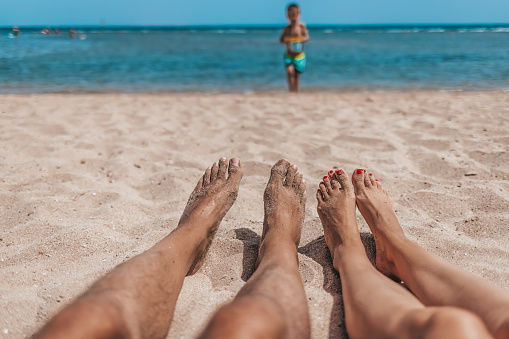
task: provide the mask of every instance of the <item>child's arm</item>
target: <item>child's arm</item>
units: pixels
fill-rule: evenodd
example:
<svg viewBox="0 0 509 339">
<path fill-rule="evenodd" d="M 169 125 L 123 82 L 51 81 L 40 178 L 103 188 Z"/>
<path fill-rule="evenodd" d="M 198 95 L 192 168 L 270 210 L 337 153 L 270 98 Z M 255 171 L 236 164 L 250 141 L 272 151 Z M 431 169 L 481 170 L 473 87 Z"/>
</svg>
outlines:
<svg viewBox="0 0 509 339">
<path fill-rule="evenodd" d="M 286 35 L 287 27 L 287 26 L 283 28 L 281 35 L 279 40 L 280 44 L 285 44 L 287 43 L 284 39 Z"/>
<path fill-rule="evenodd" d="M 305 24 L 303 23 L 301 23 L 302 34 L 303 34 L 302 36 L 303 40 L 302 42 L 304 43 L 309 41 L 309 33 Z"/>
</svg>

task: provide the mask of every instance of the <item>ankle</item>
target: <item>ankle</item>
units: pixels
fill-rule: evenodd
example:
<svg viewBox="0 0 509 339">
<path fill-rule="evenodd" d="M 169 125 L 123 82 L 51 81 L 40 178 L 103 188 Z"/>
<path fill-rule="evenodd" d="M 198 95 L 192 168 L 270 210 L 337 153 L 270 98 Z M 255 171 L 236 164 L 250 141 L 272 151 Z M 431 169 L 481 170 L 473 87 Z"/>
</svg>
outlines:
<svg viewBox="0 0 509 339">
<path fill-rule="evenodd" d="M 344 261 L 348 261 L 356 257 L 365 257 L 367 260 L 367 256 L 365 250 L 365 249 L 361 241 L 347 240 L 333 250 L 331 252 L 331 256 L 333 260 L 333 265 L 335 269 L 339 271 L 339 267 L 343 264 Z"/>
</svg>

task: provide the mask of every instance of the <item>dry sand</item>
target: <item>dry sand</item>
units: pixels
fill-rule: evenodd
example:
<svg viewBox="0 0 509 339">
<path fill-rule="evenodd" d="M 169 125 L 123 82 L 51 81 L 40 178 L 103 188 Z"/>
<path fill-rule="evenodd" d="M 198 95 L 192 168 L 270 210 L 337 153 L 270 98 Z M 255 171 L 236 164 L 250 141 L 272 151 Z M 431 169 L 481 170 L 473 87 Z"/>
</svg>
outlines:
<svg viewBox="0 0 509 339">
<path fill-rule="evenodd" d="M 378 176 L 394 199 L 398 215 L 407 236 L 432 252 L 509 290 L 509 94 L 501 92 L 473 93 L 437 92 L 353 92 L 349 93 L 311 93 L 294 96 L 283 94 L 156 94 L 0 95 L 0 338 L 28 337 L 56 312 L 87 288 L 91 283 L 116 265 L 142 252 L 174 229 L 189 195 L 205 168 L 222 156 L 237 156 L 243 160 L 245 172 L 237 201 L 222 223 L 203 267 L 196 275 L 186 278 L 177 306 L 169 336 L 173 338 L 191 338 L 199 332 L 215 309 L 232 298 L 252 272 L 262 227 L 263 193 L 271 165 L 282 156 L 296 163 L 308 182 L 308 198 L 299 257 L 311 314 L 313 338 L 346 338 L 338 275 L 333 271 L 317 214 L 314 192 L 321 177 L 330 169 L 341 167 L 350 173 L 357 167 L 367 168 Z M 365 235 L 368 252 L 373 256 L 373 243 L 367 226 L 359 213 L 359 226 Z"/>
</svg>

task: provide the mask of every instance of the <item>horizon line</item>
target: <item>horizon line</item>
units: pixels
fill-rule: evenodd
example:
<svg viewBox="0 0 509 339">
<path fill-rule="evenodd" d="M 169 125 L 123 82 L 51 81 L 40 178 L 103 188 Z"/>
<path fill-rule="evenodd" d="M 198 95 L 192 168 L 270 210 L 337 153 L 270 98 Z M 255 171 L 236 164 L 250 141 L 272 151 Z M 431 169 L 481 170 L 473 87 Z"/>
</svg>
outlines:
<svg viewBox="0 0 509 339">
<path fill-rule="evenodd" d="M 267 29 L 274 28 L 278 28 L 287 24 L 283 23 L 284 24 L 217 24 L 183 25 L 141 25 L 137 24 L 133 25 L 87 25 L 89 24 L 80 25 L 0 25 L 0 29 L 10 29 L 15 26 L 31 29 L 50 27 L 67 28 L 77 27 L 82 28 L 98 28 L 102 29 L 109 28 L 115 29 L 124 28 L 150 28 L 173 29 L 206 29 L 211 28 L 236 29 L 243 28 L 247 29 L 254 28 L 263 28 Z M 509 22 L 507 23 L 399 23 L 355 24 L 307 24 L 307 27 L 312 28 L 379 28 L 402 27 L 448 27 L 452 28 L 457 27 L 466 27 L 509 26 Z"/>
</svg>

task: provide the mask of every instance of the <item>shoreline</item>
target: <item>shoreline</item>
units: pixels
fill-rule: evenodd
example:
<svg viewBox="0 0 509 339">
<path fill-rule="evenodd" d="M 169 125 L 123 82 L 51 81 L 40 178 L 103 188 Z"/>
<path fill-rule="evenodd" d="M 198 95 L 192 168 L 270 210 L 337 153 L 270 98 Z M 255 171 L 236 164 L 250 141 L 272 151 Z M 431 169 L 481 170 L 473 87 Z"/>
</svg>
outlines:
<svg viewBox="0 0 509 339">
<path fill-rule="evenodd" d="M 284 90 L 269 90 L 239 91 L 203 91 L 195 90 L 183 91 L 169 90 L 137 91 L 107 90 L 88 90 L 66 91 L 35 92 L 25 93 L 4 93 L 0 92 L 0 96 L 15 96 L 52 95 L 185 95 L 272 95 L 295 95 L 288 92 L 285 88 Z M 297 95 L 309 95 L 322 94 L 339 95 L 345 93 L 504 93 L 509 92 L 509 88 L 483 89 L 423 88 L 366 89 L 356 88 L 336 88 L 332 89 L 318 88 L 302 88 Z"/>
</svg>

